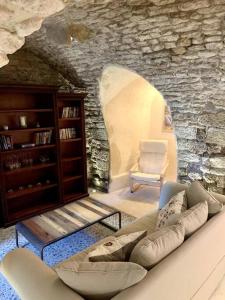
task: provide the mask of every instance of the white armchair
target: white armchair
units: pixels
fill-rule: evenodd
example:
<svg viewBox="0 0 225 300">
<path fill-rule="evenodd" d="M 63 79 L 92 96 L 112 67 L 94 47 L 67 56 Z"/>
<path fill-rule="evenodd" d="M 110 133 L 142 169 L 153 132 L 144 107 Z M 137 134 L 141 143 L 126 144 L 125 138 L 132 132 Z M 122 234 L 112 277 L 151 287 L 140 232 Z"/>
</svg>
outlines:
<svg viewBox="0 0 225 300">
<path fill-rule="evenodd" d="M 160 190 L 163 184 L 165 175 L 168 165 L 168 140 L 142 140 L 140 143 L 140 156 L 138 162 L 134 165 L 130 171 L 130 188 L 131 192 L 134 192 L 138 186 L 143 185 L 160 186 Z"/>
</svg>

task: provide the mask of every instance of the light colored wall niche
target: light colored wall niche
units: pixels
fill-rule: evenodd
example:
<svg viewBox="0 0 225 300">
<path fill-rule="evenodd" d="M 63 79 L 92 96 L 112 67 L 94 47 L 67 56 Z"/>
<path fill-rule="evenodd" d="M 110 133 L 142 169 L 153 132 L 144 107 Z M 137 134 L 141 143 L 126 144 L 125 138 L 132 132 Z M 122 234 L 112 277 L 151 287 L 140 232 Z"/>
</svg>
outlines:
<svg viewBox="0 0 225 300">
<path fill-rule="evenodd" d="M 100 93 L 100 100 L 108 137 L 110 149 L 110 176 L 109 191 L 117 190 L 128 185 L 128 177 L 129 171 L 138 159 L 139 153 L 139 143 L 141 139 L 168 139 L 169 143 L 169 158 L 170 162 L 168 176 L 169 180 L 176 180 L 177 175 L 176 148 L 176 140 L 173 131 L 167 132 L 163 132 L 164 126 L 164 112 L 166 103 L 161 94 L 141 76 L 129 70 L 119 66 L 111 65 L 104 69 L 99 83 Z"/>
</svg>

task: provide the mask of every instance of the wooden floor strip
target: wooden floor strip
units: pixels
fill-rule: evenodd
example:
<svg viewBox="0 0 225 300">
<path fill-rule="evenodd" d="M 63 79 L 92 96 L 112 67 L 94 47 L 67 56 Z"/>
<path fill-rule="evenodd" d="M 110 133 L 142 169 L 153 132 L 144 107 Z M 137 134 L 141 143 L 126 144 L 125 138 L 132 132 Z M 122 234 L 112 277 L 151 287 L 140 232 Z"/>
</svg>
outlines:
<svg viewBox="0 0 225 300">
<path fill-rule="evenodd" d="M 96 205 L 90 201 L 89 201 L 85 199 L 81 200 L 83 201 L 79 201 L 85 204 L 90 207 L 91 207 L 104 214 L 104 215 L 108 215 L 110 212 L 105 209 L 101 207 Z"/>
<path fill-rule="evenodd" d="M 104 217 L 106 215 L 108 214 L 102 212 L 99 210 L 98 210 L 91 206 L 86 204 L 86 203 L 79 201 L 77 201 L 78 204 L 86 209 L 91 211 L 98 215 L 99 216 Z"/>
<path fill-rule="evenodd" d="M 69 206 L 62 208 L 63 212 L 64 211 L 73 217 L 74 217 L 85 225 L 87 225 L 89 222 L 89 220 L 84 218 L 84 217 L 79 214 L 79 213 Z"/>
<path fill-rule="evenodd" d="M 88 202 L 89 200 L 90 202 L 95 204 L 95 205 L 100 207 L 111 213 L 115 211 L 115 209 L 113 209 L 113 208 L 103 204 L 104 203 L 99 202 L 94 199 L 90 198 L 88 198 Z"/>
<path fill-rule="evenodd" d="M 68 212 L 64 212 L 62 209 L 58 209 L 54 211 L 56 212 L 60 215 L 69 220 L 77 226 L 78 228 L 83 227 L 84 224 L 77 219 L 78 218 L 72 217 Z"/>
</svg>

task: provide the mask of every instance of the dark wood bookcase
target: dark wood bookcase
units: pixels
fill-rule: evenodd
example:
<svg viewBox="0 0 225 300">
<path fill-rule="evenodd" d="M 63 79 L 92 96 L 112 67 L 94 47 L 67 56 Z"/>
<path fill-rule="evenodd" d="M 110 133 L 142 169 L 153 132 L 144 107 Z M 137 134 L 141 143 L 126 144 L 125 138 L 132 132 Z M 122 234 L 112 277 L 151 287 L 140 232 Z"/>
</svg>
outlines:
<svg viewBox="0 0 225 300">
<path fill-rule="evenodd" d="M 9 226 L 19 221 L 76 200 L 88 195 L 87 190 L 86 153 L 84 119 L 84 106 L 83 101 L 86 96 L 85 93 L 62 94 L 57 92 L 57 87 L 51 86 L 2 86 L 0 88 L 0 194 L 1 198 L 0 205 L 0 226 Z"/>
</svg>

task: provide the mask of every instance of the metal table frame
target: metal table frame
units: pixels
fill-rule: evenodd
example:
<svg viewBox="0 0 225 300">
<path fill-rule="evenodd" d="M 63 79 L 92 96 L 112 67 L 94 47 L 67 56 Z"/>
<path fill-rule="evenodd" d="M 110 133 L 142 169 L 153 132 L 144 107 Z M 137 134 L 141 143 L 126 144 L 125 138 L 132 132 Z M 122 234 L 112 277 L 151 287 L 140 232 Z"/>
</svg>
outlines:
<svg viewBox="0 0 225 300">
<path fill-rule="evenodd" d="M 110 214 L 99 219 L 93 222 L 89 223 L 78 229 L 68 234 L 64 235 L 63 236 L 53 240 L 50 242 L 42 245 L 44 246 L 40 247 L 40 256 L 43 261 L 44 257 L 44 249 L 52 244 L 76 233 L 95 224 L 99 223 L 104 226 L 114 231 L 116 231 L 119 229 L 121 229 L 121 212 L 117 210 Z M 118 215 L 118 228 L 116 228 L 102 221 L 116 214 Z M 18 248 L 23 247 L 25 247 L 28 243 L 22 246 L 19 245 L 19 234 L 23 235 L 28 241 L 29 243 L 29 238 L 21 232 L 20 231 L 20 230 L 15 229 L 16 245 Z"/>
</svg>

